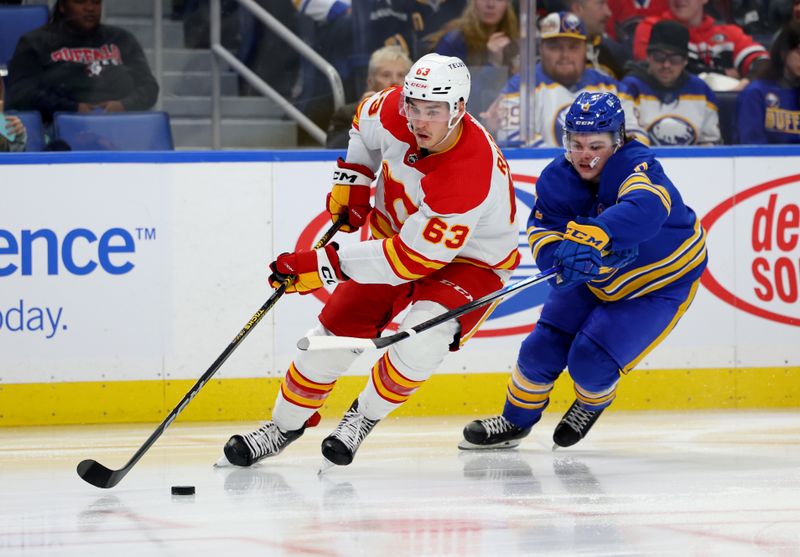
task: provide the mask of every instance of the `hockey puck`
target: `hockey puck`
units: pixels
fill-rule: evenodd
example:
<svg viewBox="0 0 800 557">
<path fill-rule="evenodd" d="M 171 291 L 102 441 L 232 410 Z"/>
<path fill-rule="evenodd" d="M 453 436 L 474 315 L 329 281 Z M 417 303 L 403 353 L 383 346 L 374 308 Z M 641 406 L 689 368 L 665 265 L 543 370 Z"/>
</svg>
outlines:
<svg viewBox="0 0 800 557">
<path fill-rule="evenodd" d="M 171 491 L 172 495 L 195 495 L 195 486 L 172 486 Z"/>
</svg>

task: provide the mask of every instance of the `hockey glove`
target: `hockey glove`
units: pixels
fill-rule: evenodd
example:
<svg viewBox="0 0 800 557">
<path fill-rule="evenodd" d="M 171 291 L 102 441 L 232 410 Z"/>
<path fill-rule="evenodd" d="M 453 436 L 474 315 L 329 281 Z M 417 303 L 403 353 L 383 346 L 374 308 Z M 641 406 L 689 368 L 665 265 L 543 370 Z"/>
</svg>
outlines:
<svg viewBox="0 0 800 557">
<path fill-rule="evenodd" d="M 340 229 L 345 232 L 353 232 L 359 229 L 366 221 L 371 210 L 370 199 L 370 185 L 375 177 L 372 171 L 366 166 L 346 162 L 341 157 L 337 161 L 337 168 L 334 173 L 332 190 L 327 197 L 327 209 L 334 222 L 343 218 L 345 223 Z"/>
<path fill-rule="evenodd" d="M 634 247 L 619 250 L 615 250 L 603 255 L 602 262 L 601 274 L 625 267 L 634 261 L 638 256 L 638 246 L 632 246 Z"/>
<path fill-rule="evenodd" d="M 307 294 L 326 285 L 333 285 L 341 281 L 347 280 L 346 276 L 342 273 L 337 252 L 338 246 L 334 241 L 324 247 L 317 250 L 304 250 L 291 253 L 283 253 L 274 261 L 269 266 L 272 272 L 268 279 L 272 287 L 277 289 L 285 281 L 290 279 L 290 283 L 286 290 L 287 293 L 299 292 L 301 294 Z"/>
<path fill-rule="evenodd" d="M 562 269 L 555 285 L 560 288 L 569 288 L 589 281 L 599 276 L 602 263 L 602 251 L 611 241 L 609 232 L 604 224 L 597 220 L 579 217 L 574 221 L 569 221 L 563 238 L 554 254 L 555 261 Z"/>
</svg>

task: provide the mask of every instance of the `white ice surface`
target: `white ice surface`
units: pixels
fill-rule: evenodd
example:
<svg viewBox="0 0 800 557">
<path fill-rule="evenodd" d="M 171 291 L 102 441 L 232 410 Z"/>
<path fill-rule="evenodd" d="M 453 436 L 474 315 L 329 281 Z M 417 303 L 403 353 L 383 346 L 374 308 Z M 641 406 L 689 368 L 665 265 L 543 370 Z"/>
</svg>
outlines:
<svg viewBox="0 0 800 557">
<path fill-rule="evenodd" d="M 116 488 L 102 491 L 81 481 L 74 468 L 81 459 L 92 458 L 111 468 L 120 468 L 153 430 L 153 425 L 0 429 L 0 555 L 148 556 L 152 555 L 231 556 L 504 556 L 541 555 L 574 556 L 740 556 L 800 556 L 800 411 L 772 412 L 642 413 L 607 412 L 577 447 L 551 452 L 551 434 L 558 416 L 549 413 L 517 450 L 502 452 L 467 452 L 456 449 L 466 418 L 386 419 L 369 435 L 352 465 L 317 474 L 323 460 L 318 447 L 336 421 L 326 420 L 277 457 L 251 469 L 214 468 L 223 444 L 232 433 L 247 431 L 257 424 L 174 424 Z M 196 496 L 171 496 L 171 485 L 196 485 Z"/>
</svg>

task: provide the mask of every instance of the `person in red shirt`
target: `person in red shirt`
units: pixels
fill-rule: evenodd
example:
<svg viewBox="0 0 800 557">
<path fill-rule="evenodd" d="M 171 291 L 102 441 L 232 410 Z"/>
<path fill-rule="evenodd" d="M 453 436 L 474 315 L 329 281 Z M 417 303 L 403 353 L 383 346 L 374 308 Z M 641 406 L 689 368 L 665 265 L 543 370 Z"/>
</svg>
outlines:
<svg viewBox="0 0 800 557">
<path fill-rule="evenodd" d="M 608 36 L 622 43 L 630 44 L 637 25 L 643 18 L 650 16 L 657 16 L 668 9 L 668 0 L 607 0 L 612 15 L 606 23 L 606 32 Z"/>
<path fill-rule="evenodd" d="M 688 71 L 695 74 L 705 73 L 719 73 L 740 80 L 753 74 L 759 64 L 768 62 L 769 56 L 764 46 L 757 42 L 736 25 L 717 24 L 712 17 L 704 13 L 704 6 L 709 0 L 669 0 L 669 9 L 659 16 L 646 18 L 638 25 L 634 37 L 634 57 L 639 60 L 645 59 L 651 31 L 654 24 L 662 20 L 675 20 L 687 26 L 690 33 Z"/>
</svg>

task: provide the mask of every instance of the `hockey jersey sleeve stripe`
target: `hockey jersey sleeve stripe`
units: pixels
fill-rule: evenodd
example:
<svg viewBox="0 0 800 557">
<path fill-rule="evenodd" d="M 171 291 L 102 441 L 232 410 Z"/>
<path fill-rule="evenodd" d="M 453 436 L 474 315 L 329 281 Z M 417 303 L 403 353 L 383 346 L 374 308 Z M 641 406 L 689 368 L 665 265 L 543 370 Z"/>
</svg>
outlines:
<svg viewBox="0 0 800 557">
<path fill-rule="evenodd" d="M 761 44 L 755 44 L 741 50 L 734 60 L 734 67 L 739 69 L 740 65 L 744 65 L 744 64 L 749 56 L 758 55 L 758 57 L 767 57 L 767 51 Z M 746 71 L 741 71 L 742 74 L 746 74 Z M 752 60 L 748 65 L 752 64 Z"/>
<path fill-rule="evenodd" d="M 563 240 L 563 233 L 556 231 L 535 227 L 530 227 L 528 230 L 528 242 L 530 246 L 535 260 L 540 249 L 544 246 L 551 243 Z"/>
<path fill-rule="evenodd" d="M 373 208 L 370 217 L 370 228 L 374 239 L 384 239 L 395 235 L 396 233 L 392 228 L 388 218 L 381 213 L 377 209 Z"/>
<path fill-rule="evenodd" d="M 360 116 L 362 109 L 367 101 L 371 97 L 367 97 L 361 101 L 358 105 L 354 114 L 352 125 L 357 130 L 359 130 Z"/>
<path fill-rule="evenodd" d="M 654 263 L 631 271 L 618 277 L 614 282 L 607 286 L 591 285 L 588 286 L 599 299 L 606 301 L 614 301 L 629 297 L 638 297 L 647 292 L 675 281 L 700 264 L 705 259 L 705 233 L 697 220 L 694 234 L 668 257 Z"/>
<path fill-rule="evenodd" d="M 401 240 L 399 234 L 383 241 L 383 248 L 389 264 L 395 274 L 400 278 L 406 280 L 416 280 L 425 276 L 436 270 L 444 267 L 445 263 L 431 260 L 415 252 L 406 246 Z"/>
<path fill-rule="evenodd" d="M 646 174 L 637 172 L 628 177 L 619 188 L 617 198 L 620 199 L 625 195 L 636 190 L 644 190 L 657 195 L 666 209 L 668 214 L 671 210 L 671 198 L 666 189 L 659 185 L 654 185 Z"/>
</svg>

